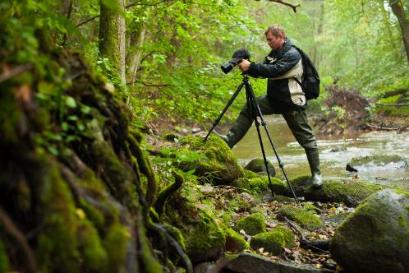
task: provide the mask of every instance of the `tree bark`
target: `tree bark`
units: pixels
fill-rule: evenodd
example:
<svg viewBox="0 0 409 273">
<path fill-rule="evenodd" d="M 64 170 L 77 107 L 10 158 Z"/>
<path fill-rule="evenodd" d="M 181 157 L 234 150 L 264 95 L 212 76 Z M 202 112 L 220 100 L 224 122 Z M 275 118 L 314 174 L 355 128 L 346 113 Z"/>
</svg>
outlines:
<svg viewBox="0 0 409 273">
<path fill-rule="evenodd" d="M 128 55 L 128 67 L 129 67 L 127 75 L 127 79 L 128 83 L 133 83 L 136 81 L 137 75 L 142 59 L 142 47 L 145 41 L 146 27 L 145 25 L 142 25 L 139 31 L 137 32 L 132 33 L 130 39 L 130 46 L 128 47 L 133 47 L 135 48 L 134 52 Z"/>
<path fill-rule="evenodd" d="M 126 65 L 125 40 L 125 32 L 126 30 L 124 14 L 125 10 L 125 0 L 116 0 L 117 8 L 107 7 L 102 1 L 100 5 L 100 30 L 99 37 L 100 39 L 99 44 L 100 56 L 108 58 L 113 67 L 116 71 L 122 84 L 126 85 L 125 63 Z"/>
<path fill-rule="evenodd" d="M 405 14 L 403 3 L 401 0 L 389 0 L 390 7 L 397 18 L 401 29 L 402 37 L 405 48 L 407 60 L 409 64 L 409 21 Z"/>
</svg>

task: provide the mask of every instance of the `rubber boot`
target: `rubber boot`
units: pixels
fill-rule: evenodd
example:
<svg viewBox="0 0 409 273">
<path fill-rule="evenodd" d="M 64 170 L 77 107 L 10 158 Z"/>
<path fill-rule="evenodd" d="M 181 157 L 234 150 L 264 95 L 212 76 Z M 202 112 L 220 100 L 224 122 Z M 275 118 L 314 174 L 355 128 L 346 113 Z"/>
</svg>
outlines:
<svg viewBox="0 0 409 273">
<path fill-rule="evenodd" d="M 318 188 L 322 186 L 323 182 L 320 170 L 319 152 L 317 148 L 307 148 L 305 150 L 309 164 L 312 176 L 311 178 L 311 182 L 313 187 Z"/>
<path fill-rule="evenodd" d="M 242 139 L 249 129 L 252 123 L 252 120 L 251 120 L 245 115 L 241 113 L 238 117 L 233 125 L 225 136 L 227 141 L 226 141 L 229 147 L 231 148 Z"/>
</svg>

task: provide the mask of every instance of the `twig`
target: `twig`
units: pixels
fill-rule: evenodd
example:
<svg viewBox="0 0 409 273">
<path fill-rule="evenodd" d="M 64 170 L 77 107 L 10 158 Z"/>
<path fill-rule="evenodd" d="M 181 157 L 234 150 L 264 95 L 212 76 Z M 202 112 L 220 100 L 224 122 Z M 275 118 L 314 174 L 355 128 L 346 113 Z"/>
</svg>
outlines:
<svg viewBox="0 0 409 273">
<path fill-rule="evenodd" d="M 300 238 L 300 245 L 303 246 L 304 246 L 313 250 L 316 250 L 320 252 L 327 252 L 328 254 L 329 245 L 329 241 L 311 241 L 305 238 L 304 234 L 300 231 L 296 225 L 290 221 L 287 217 L 283 216 L 283 218 L 287 223 L 290 227 L 292 229 L 297 233 L 299 234 Z"/>
<path fill-rule="evenodd" d="M 10 70 L 7 70 L 3 72 L 4 73 L 0 75 L 0 83 L 1 83 L 21 73 L 31 69 L 33 65 L 29 64 L 23 64 L 25 65 L 20 65 L 15 67 Z"/>
<path fill-rule="evenodd" d="M 292 8 L 295 14 L 297 11 L 297 7 L 300 7 L 300 4 L 293 5 L 293 4 L 285 2 L 281 0 L 269 0 L 267 1 L 274 2 L 284 5 L 288 6 Z"/>
</svg>

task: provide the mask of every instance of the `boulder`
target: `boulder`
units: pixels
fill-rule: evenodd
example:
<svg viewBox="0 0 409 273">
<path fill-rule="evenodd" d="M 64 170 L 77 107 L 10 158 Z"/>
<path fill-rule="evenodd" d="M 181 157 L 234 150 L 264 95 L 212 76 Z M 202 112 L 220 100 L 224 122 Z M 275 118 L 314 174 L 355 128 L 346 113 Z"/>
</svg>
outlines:
<svg viewBox="0 0 409 273">
<path fill-rule="evenodd" d="M 278 214 L 279 216 L 286 217 L 291 220 L 295 221 L 297 223 L 302 227 L 307 229 L 308 230 L 312 231 L 319 228 L 324 224 L 318 215 L 312 211 L 305 208 L 299 208 L 295 206 L 287 205 L 280 207 Z"/>
<path fill-rule="evenodd" d="M 311 186 L 310 180 L 310 176 L 300 176 L 290 181 L 291 184 L 298 196 L 304 196 L 305 200 L 311 201 L 330 202 L 342 202 L 349 206 L 356 206 L 370 195 L 386 187 L 379 185 L 363 181 L 356 181 L 346 182 L 331 180 L 324 180 L 324 184 L 321 188 L 317 189 Z M 292 196 L 291 192 L 286 184 L 283 181 L 282 184 L 276 183 L 273 184 L 273 189 L 276 193 L 288 196 Z"/>
<path fill-rule="evenodd" d="M 263 214 L 259 212 L 260 213 L 254 213 L 241 219 L 237 222 L 236 229 L 239 230 L 243 230 L 249 235 L 255 235 L 259 233 L 267 231 L 266 230 L 266 222 L 265 218 Z"/>
<path fill-rule="evenodd" d="M 218 137 L 212 135 L 205 143 L 202 137 L 187 136 L 180 139 L 180 144 L 192 154 L 189 157 L 177 156 L 178 151 L 174 151 L 178 160 L 176 162 L 177 167 L 185 171 L 195 170 L 195 175 L 200 177 L 201 180 L 217 185 L 222 184 L 230 184 L 237 179 L 244 176 L 243 168 L 239 165 L 235 156 L 225 142 Z"/>
<path fill-rule="evenodd" d="M 388 189 L 376 193 L 372 195 L 362 204 L 355 211 L 337 230 L 331 244 L 331 252 L 334 258 L 347 272 L 354 273 L 400 273 L 409 272 L 409 192 Z"/>
<path fill-rule="evenodd" d="M 253 254 L 243 253 L 231 260 L 224 268 L 228 270 L 227 272 L 255 273 L 264 273 L 268 272 L 272 273 L 276 272 L 285 273 L 323 273 L 329 271 L 322 269 L 318 269 L 310 265 L 306 265 L 293 263 L 284 261 L 277 261 L 268 259 L 268 258 Z M 211 272 L 217 272 L 216 270 Z"/>
<path fill-rule="evenodd" d="M 252 159 L 244 168 L 247 170 L 260 174 L 265 175 L 267 175 L 266 167 L 265 166 L 264 159 L 260 158 L 255 158 L 257 159 Z M 274 167 L 272 163 L 268 160 L 267 161 L 268 169 L 271 176 L 275 176 L 276 172 Z"/>
<path fill-rule="evenodd" d="M 284 248 L 290 248 L 295 246 L 295 241 L 294 234 L 288 228 L 279 226 L 275 228 L 270 231 L 257 234 L 251 239 L 250 246 L 256 250 L 262 248 L 266 251 L 271 253 L 276 256 L 281 254 Z"/>
</svg>

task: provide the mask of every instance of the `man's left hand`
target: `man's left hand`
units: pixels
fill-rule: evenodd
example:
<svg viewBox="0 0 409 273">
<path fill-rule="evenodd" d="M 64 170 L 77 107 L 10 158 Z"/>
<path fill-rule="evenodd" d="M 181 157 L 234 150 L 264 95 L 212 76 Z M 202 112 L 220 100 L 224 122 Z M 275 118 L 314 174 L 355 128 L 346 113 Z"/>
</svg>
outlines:
<svg viewBox="0 0 409 273">
<path fill-rule="evenodd" d="M 243 72 L 247 72 L 249 69 L 251 63 L 248 60 L 244 59 L 238 64 L 238 65 L 241 71 Z"/>
</svg>

